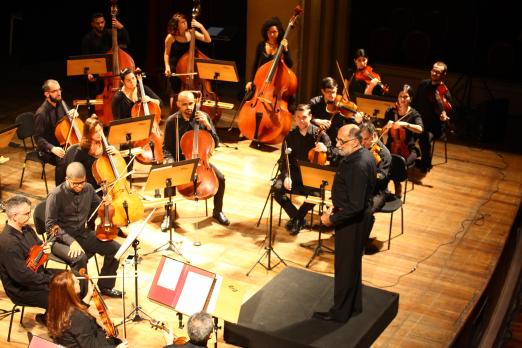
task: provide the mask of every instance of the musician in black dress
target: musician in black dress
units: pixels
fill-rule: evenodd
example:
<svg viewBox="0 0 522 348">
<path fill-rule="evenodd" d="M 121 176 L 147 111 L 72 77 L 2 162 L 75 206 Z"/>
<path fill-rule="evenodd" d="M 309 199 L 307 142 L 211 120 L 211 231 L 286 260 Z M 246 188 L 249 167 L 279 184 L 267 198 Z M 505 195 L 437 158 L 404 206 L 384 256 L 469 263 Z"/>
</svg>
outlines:
<svg viewBox="0 0 522 348">
<path fill-rule="evenodd" d="M 179 160 L 184 160 L 185 158 L 181 151 L 180 142 L 183 135 L 187 132 L 194 129 L 196 123 L 199 123 L 199 128 L 209 132 L 214 140 L 216 147 L 219 143 L 219 138 L 213 123 L 209 116 L 205 113 L 199 110 L 194 113 L 195 103 L 194 94 L 190 91 L 182 91 L 178 96 L 177 105 L 178 111 L 167 119 L 165 127 L 165 137 L 163 145 L 164 158 L 168 161 L 175 161 L 179 156 Z M 210 164 L 216 175 L 219 183 L 218 191 L 214 196 L 214 201 L 213 218 L 219 223 L 223 225 L 228 226 L 230 222 L 223 212 L 223 200 L 225 189 L 225 176 L 212 164 Z M 176 122 L 178 122 L 178 135 L 179 139 L 176 139 Z"/>
<path fill-rule="evenodd" d="M 284 141 L 279 165 L 280 165 L 281 174 L 274 184 L 274 199 L 278 202 L 288 215 L 290 219 L 286 225 L 286 229 L 293 235 L 297 234 L 306 224 L 305 218 L 308 211 L 315 206 L 311 203 L 304 202 L 298 209 L 293 204 L 287 193 L 302 195 L 312 195 L 319 196 L 319 192 L 317 188 L 304 187 L 297 161 L 309 161 L 308 154 L 311 149 L 315 148 L 316 151 L 326 153 L 329 158 L 331 155 L 331 143 L 330 139 L 326 133 L 322 132 L 318 135 L 320 128 L 311 123 L 310 107 L 306 104 L 299 104 L 295 112 L 295 119 L 297 126 L 289 132 Z M 288 173 L 286 159 L 288 157 L 290 173 Z"/>
</svg>

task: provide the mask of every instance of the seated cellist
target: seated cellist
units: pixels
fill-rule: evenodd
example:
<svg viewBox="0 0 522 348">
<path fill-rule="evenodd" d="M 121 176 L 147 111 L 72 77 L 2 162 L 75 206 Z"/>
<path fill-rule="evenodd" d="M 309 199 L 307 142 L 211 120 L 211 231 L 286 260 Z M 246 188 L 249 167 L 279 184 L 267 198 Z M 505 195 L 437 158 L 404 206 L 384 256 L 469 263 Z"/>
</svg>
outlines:
<svg viewBox="0 0 522 348">
<path fill-rule="evenodd" d="M 163 147 L 164 156 L 168 161 L 172 161 L 176 159 L 176 150 L 180 148 L 179 144 L 182 136 L 187 132 L 194 129 L 196 122 L 198 122 L 201 128 L 209 132 L 214 140 L 216 145 L 220 142 L 212 121 L 208 115 L 201 111 L 197 111 L 193 120 L 192 116 L 195 106 L 195 101 L 194 94 L 190 91 L 182 91 L 178 96 L 177 103 L 178 111 L 167 119 L 165 129 L 165 135 Z M 219 223 L 226 226 L 230 224 L 229 220 L 222 211 L 223 205 L 223 200 L 225 189 L 225 176 L 212 164 L 210 164 L 216 174 L 219 184 L 217 192 L 214 196 L 214 201 L 213 218 Z M 182 153 L 178 153 L 179 160 L 184 160 L 185 158 Z M 176 120 L 178 120 L 178 126 L 179 134 L 176 136 Z"/>
</svg>

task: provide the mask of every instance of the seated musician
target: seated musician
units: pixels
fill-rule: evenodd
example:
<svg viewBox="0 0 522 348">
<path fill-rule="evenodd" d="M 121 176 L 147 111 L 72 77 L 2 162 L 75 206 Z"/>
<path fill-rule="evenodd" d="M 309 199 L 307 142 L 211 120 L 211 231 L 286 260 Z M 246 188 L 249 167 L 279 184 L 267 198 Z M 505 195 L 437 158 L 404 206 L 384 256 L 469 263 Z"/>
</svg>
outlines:
<svg viewBox="0 0 522 348">
<path fill-rule="evenodd" d="M 418 134 L 423 133 L 423 122 L 420 113 L 410 106 L 413 90 L 409 85 L 405 84 L 399 93 L 396 107 L 388 109 L 385 115 L 385 119 L 388 123 L 383 130 L 387 138 L 385 142 L 391 153 L 400 155 L 404 157 L 408 166 L 414 163 L 418 155 L 417 147 L 415 146 Z M 401 198 L 402 192 L 402 187 L 400 182 L 394 182 L 396 196 Z"/>
<path fill-rule="evenodd" d="M 358 114 L 350 113 L 349 117 L 345 117 L 337 110 L 333 107 L 334 113 L 327 112 L 327 104 L 333 104 L 336 100 L 338 93 L 338 83 L 331 77 L 325 77 L 321 82 L 321 95 L 314 97 L 309 101 L 312 117 L 312 124 L 326 130 L 330 139 L 335 139 L 339 128 L 346 124 L 356 123 L 360 123 L 362 119 Z"/>
<path fill-rule="evenodd" d="M 365 70 L 369 68 L 368 63 L 369 58 L 367 53 L 365 49 L 360 48 L 356 50 L 353 58 L 355 69 L 351 75 L 349 86 L 349 93 L 352 98 L 356 98 L 356 94 L 373 95 L 383 95 L 384 93 L 381 82 L 377 77 L 371 78 L 365 76 Z M 360 75 L 365 78 L 357 79 Z M 362 73 L 357 75 L 357 72 Z"/>
<path fill-rule="evenodd" d="M 183 135 L 187 132 L 193 129 L 197 121 L 201 129 L 208 131 L 214 140 L 216 147 L 219 143 L 219 139 L 212 121 L 207 114 L 199 110 L 195 114 L 193 119 L 192 116 L 195 106 L 196 108 L 194 94 L 190 91 L 183 91 L 178 94 L 177 103 L 178 111 L 167 119 L 165 127 L 165 137 L 163 147 L 164 157 L 171 162 L 177 159 L 181 160 L 185 159 L 180 149 L 180 142 Z M 225 176 L 212 164 L 210 164 L 216 174 L 219 184 L 217 192 L 214 196 L 214 201 L 213 218 L 219 223 L 223 225 L 228 226 L 230 222 L 223 212 L 223 200 L 225 189 Z M 179 134 L 176 134 L 176 119 L 178 123 Z M 179 153 L 176 152 L 178 148 Z"/>
<path fill-rule="evenodd" d="M 42 89 L 46 98 L 40 107 L 36 110 L 34 118 L 34 135 L 38 152 L 39 158 L 45 162 L 55 166 L 55 185 L 57 186 L 64 181 L 64 176 L 65 170 L 63 160 L 65 153 L 55 135 L 55 129 L 57 124 L 64 116 L 66 112 L 62 103 L 61 88 L 59 83 L 55 80 L 49 79 L 44 82 Z M 76 110 L 70 110 L 71 115 Z"/>
<path fill-rule="evenodd" d="M 372 213 L 373 213 L 379 210 L 384 206 L 386 195 L 388 192 L 389 173 L 392 161 L 390 152 L 386 146 L 379 140 L 377 131 L 372 123 L 368 122 L 362 124 L 360 128 L 362 139 L 361 143 L 366 149 L 370 150 L 376 161 L 377 169 L 377 178 L 372 200 Z"/>
<path fill-rule="evenodd" d="M 50 192 L 46 202 L 46 228 L 56 225 L 60 227 L 56 242 L 51 249 L 53 253 L 68 263 L 75 270 L 87 267 L 87 260 L 96 253 L 105 256 L 100 276 L 115 276 L 119 265 L 119 261 L 113 257 L 120 247 L 119 243 L 113 240 L 107 241 L 98 240 L 94 232 L 86 226 L 87 220 L 93 211 L 98 207 L 102 200 L 96 193 L 92 185 L 86 182 L 86 172 L 84 166 L 78 162 L 73 162 L 66 167 L 66 181 Z M 105 278 L 98 281 L 101 293 L 110 297 L 122 297 L 122 292 L 114 289 L 115 278 Z M 104 199 L 106 204 L 111 202 L 111 195 L 106 195 Z"/>
<path fill-rule="evenodd" d="M 174 337 L 170 332 L 163 336 L 169 344 L 163 347 L 166 348 L 175 348 L 182 347 L 189 348 L 206 347 L 214 329 L 214 323 L 211 315 L 205 312 L 197 312 L 191 315 L 187 323 L 187 330 L 189 338 L 189 341 L 185 343 L 178 343 L 178 342 L 187 340 L 185 337 L 180 337 L 176 339 Z"/>
<path fill-rule="evenodd" d="M 78 295 L 79 291 L 79 282 L 73 274 L 69 270 L 64 270 L 54 276 L 49 285 L 49 302 L 50 306 L 47 316 L 47 324 L 50 335 L 56 343 L 66 347 L 112 347 L 123 348 L 128 347 L 128 343 L 117 338 L 107 338 L 106 332 L 98 324 L 93 316 L 89 313 L 88 308 L 84 303 L 89 303 L 91 296 L 92 288 L 82 301 Z"/>
<path fill-rule="evenodd" d="M 310 123 L 311 119 L 310 106 L 306 104 L 301 104 L 296 107 L 295 115 L 296 127 L 288 133 L 283 143 L 287 145 L 282 147 L 282 159 L 280 162 L 281 175 L 274 184 L 274 198 L 278 202 L 288 215 L 290 219 L 286 226 L 291 235 L 296 235 L 306 224 L 305 218 L 308 211 L 312 209 L 314 205 L 311 203 L 304 202 L 298 210 L 286 194 L 287 192 L 300 195 L 319 195 L 318 190 L 304 187 L 298 165 L 297 160 L 308 161 L 308 152 L 315 147 L 315 151 L 326 152 L 330 157 L 331 153 L 331 143 L 330 139 L 326 133 L 322 132 L 318 142 L 316 139 L 320 128 Z M 288 173 L 285 156 L 285 153 L 288 156 L 290 173 Z"/>
<path fill-rule="evenodd" d="M 26 197 L 19 195 L 14 195 L 6 203 L 6 212 L 8 220 L 0 236 L 0 275 L 6 295 L 15 303 L 38 307 L 48 309 L 48 286 L 53 274 L 60 270 L 46 268 L 42 266 L 35 272 L 29 269 L 26 264 L 30 249 L 34 246 L 43 244 L 33 229 L 28 225 L 31 215 L 31 201 Z M 37 322 L 44 324 L 44 314 L 37 314 L 36 318 Z M 51 250 L 51 244 L 47 244 L 43 250 L 46 254 L 50 254 Z"/>
</svg>

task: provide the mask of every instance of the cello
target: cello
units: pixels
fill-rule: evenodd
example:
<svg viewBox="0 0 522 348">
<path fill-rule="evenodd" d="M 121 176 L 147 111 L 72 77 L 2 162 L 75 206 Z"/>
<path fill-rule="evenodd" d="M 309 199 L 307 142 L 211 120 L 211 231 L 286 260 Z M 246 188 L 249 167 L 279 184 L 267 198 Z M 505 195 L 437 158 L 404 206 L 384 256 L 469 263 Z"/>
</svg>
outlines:
<svg viewBox="0 0 522 348">
<path fill-rule="evenodd" d="M 137 117 L 147 115 L 153 115 L 153 124 L 149 139 L 141 140 L 133 143 L 133 147 L 141 147 L 144 151 L 136 156 L 136 158 L 141 164 L 163 163 L 163 144 L 164 138 L 159 128 L 159 123 L 161 120 L 161 108 L 155 103 L 145 101 L 146 96 L 143 81 L 144 74 L 138 67 L 135 72 L 136 77 L 137 77 L 141 100 L 133 105 L 131 112 L 131 117 Z M 154 145 L 154 150 L 153 152 L 150 146 L 150 141 L 152 141 Z"/>
<path fill-rule="evenodd" d="M 66 148 L 71 145 L 77 144 L 81 141 L 84 128 L 84 124 L 82 120 L 77 116 L 72 116 L 64 100 L 62 98 L 61 103 L 65 111 L 65 115 L 56 124 L 54 133 L 57 140 L 59 141 L 60 145 Z M 74 114 L 77 115 L 77 109 L 76 107 Z"/>
<path fill-rule="evenodd" d="M 219 101 L 216 93 L 212 91 L 210 81 L 196 77 L 194 66 L 195 58 L 202 59 L 210 59 L 207 56 L 197 49 L 195 43 L 196 39 L 194 26 L 190 30 L 191 41 L 190 42 L 189 49 L 178 61 L 176 67 L 176 74 L 184 74 L 178 77 L 182 80 L 182 90 L 201 91 L 203 100 L 209 100 L 215 105 L 211 106 L 201 106 L 201 110 L 207 113 L 215 125 L 218 122 L 221 116 L 221 111 L 218 106 Z M 199 14 L 200 10 L 200 0 L 193 0 L 194 5 L 192 11 L 192 19 L 195 20 Z"/>
<path fill-rule="evenodd" d="M 127 68 L 134 70 L 135 64 L 131 56 L 118 46 L 117 28 L 113 26 L 112 29 L 112 48 L 107 53 L 112 55 L 112 71 L 104 80 L 104 88 L 102 93 L 95 98 L 103 100 L 103 103 L 95 105 L 95 113 L 98 115 L 104 126 L 108 126 L 113 119 L 112 108 L 112 100 L 114 95 L 119 89 L 121 85 L 121 79 L 119 75 L 120 69 Z M 111 0 L 111 15 L 114 20 L 118 12 L 117 4 L 117 0 Z"/>
<path fill-rule="evenodd" d="M 297 87 L 297 78 L 294 72 L 287 67 L 282 58 L 283 46 L 280 44 L 273 60 L 262 65 L 257 71 L 254 78 L 254 83 L 256 92 L 253 98 L 244 104 L 240 111 L 238 123 L 241 134 L 252 140 L 256 144 L 262 143 L 271 144 L 276 144 L 281 143 L 290 130 L 292 122 L 292 116 L 288 109 L 288 99 L 295 94 Z M 294 8 L 294 14 L 290 20 L 282 40 L 286 39 L 289 32 L 302 12 L 302 8 L 299 5 Z"/>
<path fill-rule="evenodd" d="M 103 181 L 108 182 L 112 187 L 109 193 L 112 195 L 112 204 L 114 208 L 114 214 L 112 218 L 112 224 L 115 226 L 126 226 L 130 223 L 142 219 L 144 210 L 143 202 L 137 194 L 131 190 L 128 181 L 123 178 L 127 175 L 126 163 L 120 153 L 112 155 L 107 153 L 108 143 L 102 131 L 100 133 L 105 154 L 96 160 L 92 166 L 92 173 L 99 185 Z"/>
<path fill-rule="evenodd" d="M 189 200 L 205 200 L 214 196 L 218 190 L 219 184 L 217 177 L 213 169 L 209 163 L 209 159 L 215 147 L 215 141 L 207 130 L 200 130 L 199 122 L 194 118 L 199 109 L 199 103 L 196 103 L 191 117 L 191 121 L 195 122 L 194 129 L 187 132 L 182 136 L 180 141 L 182 151 L 186 159 L 199 159 L 193 182 L 177 186 L 179 193 Z"/>
</svg>

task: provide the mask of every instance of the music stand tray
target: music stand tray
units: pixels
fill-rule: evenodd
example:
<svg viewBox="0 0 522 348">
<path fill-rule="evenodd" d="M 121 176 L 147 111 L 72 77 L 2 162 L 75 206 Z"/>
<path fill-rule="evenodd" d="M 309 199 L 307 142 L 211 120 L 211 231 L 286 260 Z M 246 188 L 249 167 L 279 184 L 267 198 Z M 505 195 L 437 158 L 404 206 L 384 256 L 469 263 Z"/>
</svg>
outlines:
<svg viewBox="0 0 522 348">
<path fill-rule="evenodd" d="M 236 65 L 234 61 L 226 61 L 220 60 L 206 59 L 196 58 L 195 61 L 199 77 L 203 79 L 218 81 L 237 82 L 239 81 Z"/>
<path fill-rule="evenodd" d="M 0 130 L 0 148 L 3 148 L 8 147 L 11 141 L 16 133 L 17 129 L 19 126 L 19 124 L 15 124 Z"/>
<path fill-rule="evenodd" d="M 303 184 L 304 186 L 312 188 L 318 188 L 321 194 L 320 195 L 321 201 L 319 205 L 319 215 L 323 214 L 323 209 L 325 202 L 325 190 L 331 190 L 336 172 L 334 168 L 320 165 L 304 161 L 298 161 L 298 166 L 301 173 Z M 308 268 L 316 256 L 323 252 L 322 240 L 321 237 L 323 226 L 320 219 L 318 239 L 312 256 L 306 266 Z M 330 248 L 324 247 L 326 250 L 333 251 Z"/>
<path fill-rule="evenodd" d="M 136 141 L 145 139 L 149 139 L 150 134 L 152 127 L 152 123 L 153 119 L 151 115 L 147 115 L 145 116 L 128 118 L 111 121 L 109 125 L 109 133 L 107 138 L 109 144 L 118 144 L 127 143 L 131 141 Z"/>
<path fill-rule="evenodd" d="M 192 182 L 197 166 L 199 159 L 195 157 L 195 159 L 186 160 L 162 165 L 154 165 L 151 167 L 147 181 L 143 188 L 143 191 L 149 191 L 165 187 L 166 181 L 170 179 L 171 183 L 171 186 L 176 186 Z"/>
<path fill-rule="evenodd" d="M 385 125 L 378 123 L 383 123 L 387 109 L 396 105 L 396 98 L 380 96 L 366 95 L 360 94 L 356 94 L 356 102 L 358 110 L 370 116 L 373 122 L 378 124 L 379 127 Z"/>
<path fill-rule="evenodd" d="M 112 64 L 112 54 L 96 54 L 94 55 L 90 55 L 70 56 L 67 62 L 67 76 L 71 76 L 93 74 L 104 74 L 111 70 Z"/>
</svg>

